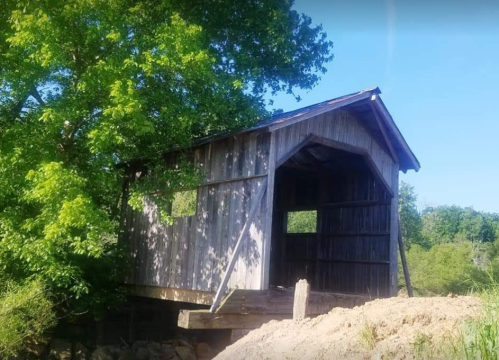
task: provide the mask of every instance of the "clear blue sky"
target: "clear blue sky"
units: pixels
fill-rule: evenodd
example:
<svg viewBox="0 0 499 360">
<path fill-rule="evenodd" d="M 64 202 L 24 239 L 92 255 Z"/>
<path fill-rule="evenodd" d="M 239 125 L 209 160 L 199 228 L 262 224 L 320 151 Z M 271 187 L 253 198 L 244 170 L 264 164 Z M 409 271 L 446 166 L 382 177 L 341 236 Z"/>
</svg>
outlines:
<svg viewBox="0 0 499 360">
<path fill-rule="evenodd" d="M 449 204 L 472 206 L 477 210 L 499 212 L 499 2 L 487 1 L 414 1 L 374 0 L 352 1 L 296 0 L 295 9 L 312 17 L 315 24 L 321 23 L 334 45 L 335 59 L 327 66 L 328 70 L 317 87 L 307 92 L 298 92 L 303 99 L 299 104 L 289 95 L 281 94 L 274 98 L 276 107 L 286 111 L 373 86 L 379 86 L 382 92 L 381 96 L 401 131 L 423 166 L 418 173 L 411 171 L 400 176 L 402 180 L 414 185 L 419 196 L 419 206 Z"/>
</svg>

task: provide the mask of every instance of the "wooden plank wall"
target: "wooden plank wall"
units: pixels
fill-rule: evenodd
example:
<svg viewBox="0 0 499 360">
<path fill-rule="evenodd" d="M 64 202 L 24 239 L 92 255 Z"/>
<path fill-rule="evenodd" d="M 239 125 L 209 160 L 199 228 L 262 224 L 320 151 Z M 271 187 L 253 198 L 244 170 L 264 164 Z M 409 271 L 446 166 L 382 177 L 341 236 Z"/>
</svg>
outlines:
<svg viewBox="0 0 499 360">
<path fill-rule="evenodd" d="M 354 172 L 322 178 L 323 190 L 328 186 L 331 191 L 323 191 L 323 199 L 328 203 L 347 203 L 343 205 L 331 207 L 326 206 L 321 208 L 320 235 L 318 245 L 318 253 L 316 284 L 318 290 L 339 291 L 343 292 L 370 295 L 375 297 L 388 296 L 389 292 L 390 236 L 390 217 L 391 211 L 390 198 L 371 173 Z"/>
<path fill-rule="evenodd" d="M 175 218 L 172 226 L 159 222 L 158 212 L 153 204 L 147 204 L 144 213 L 135 212 L 128 208 L 125 227 L 131 254 L 132 272 L 125 281 L 130 284 L 147 285 L 207 291 L 216 291 L 239 234 L 245 222 L 254 198 L 265 177 L 257 175 L 265 175 L 268 171 L 269 145 L 270 133 L 253 133 L 234 136 L 198 147 L 193 152 L 193 161 L 204 173 L 203 185 L 197 189 L 197 206 L 196 215 L 187 217 Z M 266 201 L 262 202 L 229 283 L 229 288 L 254 289 L 261 289 L 263 243 L 264 237 L 264 222 L 266 215 Z"/>
<path fill-rule="evenodd" d="M 358 170 L 340 171 L 332 174 L 322 170 L 317 173 L 301 172 L 294 169 L 279 169 L 276 175 L 276 201 L 274 205 L 275 216 L 272 237 L 273 245 L 271 275 L 271 285 L 288 287 L 294 285 L 298 279 L 308 279 L 313 290 L 322 291 L 362 294 L 376 297 L 389 295 L 390 247 L 390 220 L 391 208 L 389 195 L 366 169 L 362 172 Z M 288 211 L 305 210 L 318 210 L 318 233 L 287 234 L 285 230 L 285 220 Z M 305 192 L 301 190 L 307 182 L 309 191 Z"/>
<path fill-rule="evenodd" d="M 258 175 L 268 175 L 270 188 L 258 211 L 256 219 L 250 230 L 250 237 L 245 243 L 229 283 L 229 288 L 252 289 L 267 289 L 272 275 L 270 241 L 264 241 L 281 226 L 279 210 L 272 217 L 274 190 L 274 167 L 281 157 L 311 134 L 363 148 L 367 150 L 383 176 L 396 193 L 398 189 L 397 177 L 398 169 L 391 158 L 371 136 L 358 119 L 344 111 L 335 111 L 277 130 L 273 133 L 256 132 L 232 136 L 193 149 L 192 157 L 195 164 L 201 168 L 205 176 L 202 184 L 197 190 L 198 194 L 197 211 L 195 216 L 175 219 L 172 226 L 158 222 L 157 210 L 149 203 L 144 213 L 136 213 L 128 209 L 125 218 L 125 235 L 130 245 L 132 269 L 126 281 L 131 284 L 156 286 L 207 291 L 216 291 L 239 234 L 248 215 L 254 197 L 264 178 Z M 396 266 L 391 265 L 391 278 L 396 280 Z M 396 247 L 390 246 L 390 262 L 396 251 Z M 361 238 L 357 245 L 361 248 L 366 246 Z M 362 266 L 351 271 L 362 272 Z M 348 216 L 354 218 L 360 215 L 356 213 Z M 396 238 L 392 226 L 392 238 Z M 378 256 L 384 259 L 384 253 Z"/>
<path fill-rule="evenodd" d="M 393 220 L 397 211 L 398 179 L 399 166 L 393 160 L 386 150 L 376 141 L 359 119 L 344 110 L 337 110 L 317 116 L 308 120 L 274 131 L 274 144 L 273 148 L 275 161 L 279 162 L 288 152 L 299 144 L 308 136 L 313 135 L 349 144 L 367 150 L 375 164 L 395 195 L 391 202 L 391 206 L 387 205 L 376 210 L 374 207 L 363 209 L 349 215 L 343 210 L 336 209 L 352 220 L 365 218 L 369 216 L 368 211 L 375 211 L 377 216 L 382 216 L 383 230 L 378 230 L 384 234 L 370 236 L 368 240 L 360 240 L 359 246 L 353 246 L 354 242 L 350 242 L 349 250 L 344 249 L 346 257 L 356 249 L 360 249 L 368 243 L 372 244 L 377 241 L 383 243 L 375 257 L 371 256 L 370 261 L 385 262 L 377 264 L 372 263 L 356 264 L 345 262 L 337 264 L 335 274 L 343 274 L 338 276 L 352 277 L 356 273 L 355 278 L 362 276 L 366 279 L 370 277 L 371 289 L 375 281 L 366 269 L 376 269 L 376 278 L 381 279 L 379 284 L 373 287 L 381 289 L 379 295 L 383 296 L 396 293 L 397 266 L 397 249 L 396 239 L 398 230 Z M 282 234 L 283 225 L 282 220 L 283 216 L 282 209 L 276 209 L 274 204 L 273 222 L 271 226 L 272 246 L 278 248 L 282 245 L 276 245 L 274 234 Z M 317 234 L 302 240 L 301 250 L 306 254 L 317 250 Z M 306 275 L 306 278 L 319 276 L 326 277 L 321 275 L 316 275 L 317 267 L 309 265 L 306 269 L 293 267 L 286 270 L 298 272 L 292 276 Z M 267 265 L 270 270 L 271 284 L 275 283 L 275 278 L 280 277 L 279 270 L 274 264 Z M 355 287 L 348 285 L 350 290 L 354 289 L 354 292 L 365 293 L 357 289 L 367 289 L 366 285 L 356 283 Z M 355 182 L 351 179 L 345 183 L 355 187 Z M 297 279 L 293 279 L 288 285 L 292 286 Z M 272 263 L 274 255 L 272 250 L 271 259 Z M 351 278 L 348 283 L 355 283 Z M 305 270 L 307 274 L 298 273 Z M 279 190 L 277 184 L 274 191 Z M 322 285 L 323 290 L 328 286 Z M 286 196 L 293 196 L 288 192 Z M 277 271 L 276 275 L 271 273 Z"/>
<path fill-rule="evenodd" d="M 311 134 L 352 145 L 367 150 L 386 181 L 393 188 L 398 188 L 398 184 L 393 184 L 394 178 L 392 174 L 394 167 L 394 163 L 390 156 L 372 137 L 358 119 L 348 112 L 343 110 L 339 110 L 326 113 L 287 127 L 276 130 L 275 135 L 275 147 L 276 155 L 275 157 L 277 162 L 294 147 L 302 142 L 305 138 Z"/>
</svg>

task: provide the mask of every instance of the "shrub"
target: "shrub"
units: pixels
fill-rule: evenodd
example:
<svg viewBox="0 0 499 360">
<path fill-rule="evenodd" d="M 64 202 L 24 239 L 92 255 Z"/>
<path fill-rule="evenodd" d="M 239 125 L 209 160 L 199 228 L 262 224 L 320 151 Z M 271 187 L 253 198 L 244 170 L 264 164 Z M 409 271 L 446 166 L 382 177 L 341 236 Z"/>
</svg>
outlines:
<svg viewBox="0 0 499 360">
<path fill-rule="evenodd" d="M 29 341 L 33 341 L 41 338 L 45 331 L 54 326 L 56 322 L 56 317 L 53 309 L 54 305 L 50 298 L 47 288 L 40 280 L 34 280 L 20 284 L 16 284 L 9 282 L 3 284 L 0 294 L 0 359 L 5 359 L 18 354 L 26 345 Z"/>
<path fill-rule="evenodd" d="M 475 287 L 483 285 L 488 279 L 484 271 L 478 268 L 474 262 L 472 244 L 468 242 L 458 243 L 459 244 L 452 243 L 435 245 L 427 251 L 419 245 L 413 245 L 407 253 L 407 258 L 411 277 L 412 285 L 419 295 L 446 295 L 450 292 L 458 294 L 465 294 Z"/>
</svg>

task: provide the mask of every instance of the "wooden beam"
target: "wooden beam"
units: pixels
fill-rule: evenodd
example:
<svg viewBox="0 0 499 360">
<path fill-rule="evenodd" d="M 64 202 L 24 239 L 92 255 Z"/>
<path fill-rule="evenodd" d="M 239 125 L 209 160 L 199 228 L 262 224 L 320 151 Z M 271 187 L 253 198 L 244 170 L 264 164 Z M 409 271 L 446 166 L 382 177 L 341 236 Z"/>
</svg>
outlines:
<svg viewBox="0 0 499 360">
<path fill-rule="evenodd" d="M 296 283 L 295 287 L 293 309 L 293 320 L 303 320 L 307 317 L 310 287 L 306 279 L 301 279 Z"/>
<path fill-rule="evenodd" d="M 312 139 L 312 138 L 316 137 L 312 134 L 309 134 L 305 139 L 296 145 L 292 148 L 285 154 L 279 159 L 276 161 L 275 166 L 276 169 L 280 166 L 290 158 L 304 147 L 310 143 Z"/>
<path fill-rule="evenodd" d="M 389 194 L 392 198 L 394 195 L 393 191 L 381 173 L 376 164 L 375 164 L 367 150 L 348 144 L 328 139 L 323 138 L 318 136 L 313 136 L 311 140 L 312 142 L 316 142 L 329 147 L 348 152 L 360 155 L 362 156 L 366 163 L 366 164 L 373 174 Z"/>
<path fill-rule="evenodd" d="M 266 174 L 259 174 L 257 175 L 247 176 L 228 179 L 216 181 L 210 181 L 200 184 L 198 187 L 215 185 L 228 183 L 240 181 L 244 181 L 246 180 L 258 178 L 265 177 L 268 175 Z"/>
<path fill-rule="evenodd" d="M 128 284 L 126 287 L 130 295 L 135 296 L 145 297 L 166 300 L 178 301 L 206 305 L 211 305 L 215 296 L 215 292 L 211 292 L 192 290 L 162 287 L 139 285 L 132 285 Z"/>
<path fill-rule="evenodd" d="M 317 261 L 317 262 L 322 263 L 341 263 L 364 264 L 386 265 L 390 265 L 390 261 L 384 260 L 365 260 L 343 259 L 332 259 L 324 260 L 326 259 L 306 258 L 288 258 L 286 261 L 290 263 L 309 263 Z"/>
<path fill-rule="evenodd" d="M 409 297 L 413 297 L 413 290 L 410 278 L 409 270 L 408 268 L 405 250 L 405 248 L 402 237 L 400 226 L 400 221 L 399 223 L 398 242 L 401 259 L 403 267 L 404 276 L 407 290 L 408 294 Z"/>
<path fill-rule="evenodd" d="M 341 233 L 319 233 L 320 236 L 327 237 L 346 237 L 367 236 L 388 236 L 392 234 L 389 232 L 343 232 Z M 318 233 L 285 233 L 281 235 L 283 236 L 296 237 L 310 237 L 311 235 L 315 235 Z"/>
<path fill-rule="evenodd" d="M 288 206 L 284 208 L 279 210 L 286 212 L 291 211 L 313 211 L 323 207 L 341 208 L 344 207 L 364 207 L 384 205 L 390 205 L 391 201 L 389 198 L 385 200 L 378 200 L 354 201 L 338 202 L 328 203 L 324 203 L 316 205 L 298 206 Z"/>
<path fill-rule="evenodd" d="M 182 310 L 179 314 L 177 325 L 182 328 L 189 329 L 255 329 L 272 320 L 280 320 L 289 319 L 293 316 L 291 314 L 237 314 L 233 313 L 229 314 L 214 314 L 207 310 Z"/>
<path fill-rule="evenodd" d="M 356 113 L 351 113 L 351 116 L 355 118 L 357 122 L 369 135 L 380 147 L 381 149 L 389 155 L 390 150 L 388 148 L 385 143 L 379 136 L 377 132 L 373 131 L 373 129 L 369 127 L 367 123 L 364 119 L 358 116 L 362 116 L 362 114 Z"/>
<path fill-rule="evenodd" d="M 402 135 L 399 130 L 390 114 L 384 105 L 384 104 L 378 95 L 373 102 L 375 107 L 379 112 L 394 135 L 397 138 L 398 142 L 403 149 L 412 164 L 411 164 L 415 171 L 419 171 L 420 167 L 420 164 Z"/>
<path fill-rule="evenodd" d="M 390 234 L 389 257 L 390 261 L 389 270 L 389 292 L 391 296 L 396 296 L 398 292 L 398 248 L 399 218 L 398 211 L 399 207 L 398 198 L 399 194 L 398 190 L 399 180 L 399 164 L 393 163 L 392 166 L 392 183 L 394 187 L 395 195 L 392 199 L 392 203 L 390 207 Z"/>
<path fill-rule="evenodd" d="M 319 204 L 319 207 L 362 207 L 373 206 L 384 205 L 388 205 L 392 204 L 390 199 L 385 199 L 387 200 L 375 200 L 355 201 L 335 202 L 331 203 L 327 203 Z"/>
<path fill-rule="evenodd" d="M 280 166 L 303 147 L 310 143 L 317 143 L 331 148 L 356 154 L 362 156 L 366 164 L 376 178 L 390 195 L 392 198 L 394 195 L 393 191 L 372 159 L 368 151 L 362 148 L 341 142 L 324 138 L 313 134 L 311 134 L 294 147 L 276 162 L 276 168 Z"/>
<path fill-rule="evenodd" d="M 227 285 L 240 252 L 244 240 L 255 217 L 257 211 L 260 206 L 262 200 L 264 195 L 267 188 L 267 179 L 265 179 L 261 185 L 252 205 L 248 218 L 242 229 L 236 244 L 231 258 L 228 265 L 221 283 L 218 289 L 210 311 L 213 313 L 217 308 L 222 298 L 225 293 Z"/>
<path fill-rule="evenodd" d="M 323 169 L 322 168 L 317 166 L 310 166 L 299 164 L 289 163 L 285 163 L 281 165 L 281 166 L 286 168 L 299 170 L 303 171 L 316 173 Z"/>
<path fill-rule="evenodd" d="M 373 174 L 385 189 L 390 195 L 393 199 L 394 193 L 391 187 L 387 182 L 375 163 L 374 162 L 368 152 L 366 150 L 366 152 L 363 157 L 367 165 Z"/>
<path fill-rule="evenodd" d="M 234 289 L 224 299 L 218 308 L 215 314 L 222 314 L 237 313 L 246 314 L 250 313 L 254 314 L 258 313 L 263 314 L 286 314 L 291 315 L 293 310 L 294 292 L 293 288 L 275 288 L 267 290 L 252 290 Z M 347 308 L 363 304 L 373 298 L 365 295 L 311 291 L 309 295 L 308 308 L 308 315 L 317 315 L 326 313 L 335 307 L 343 307 Z"/>
<path fill-rule="evenodd" d="M 335 140 L 327 139 L 317 135 L 313 135 L 311 139 L 311 142 L 317 143 L 325 146 L 331 148 L 352 153 L 360 155 L 365 155 L 368 151 L 363 148 L 359 147 L 342 142 L 337 141 Z"/>
<path fill-rule="evenodd" d="M 380 128 L 382 134 L 388 148 L 391 154 L 392 158 L 396 163 L 400 163 L 399 158 L 394 148 L 391 140 L 388 135 L 385 125 L 385 123 L 383 122 L 378 114 L 376 107 L 373 104 L 373 100 L 369 103 L 371 108 L 379 128 Z"/>
<path fill-rule="evenodd" d="M 261 272 L 261 290 L 265 290 L 269 288 L 269 285 L 271 262 L 272 226 L 273 222 L 274 189 L 275 172 L 276 166 L 275 162 L 276 154 L 276 133 L 274 132 L 270 134 L 269 160 L 266 197 L 264 200 L 266 204 L 266 218 L 264 224 L 264 235 L 263 248 Z"/>
</svg>

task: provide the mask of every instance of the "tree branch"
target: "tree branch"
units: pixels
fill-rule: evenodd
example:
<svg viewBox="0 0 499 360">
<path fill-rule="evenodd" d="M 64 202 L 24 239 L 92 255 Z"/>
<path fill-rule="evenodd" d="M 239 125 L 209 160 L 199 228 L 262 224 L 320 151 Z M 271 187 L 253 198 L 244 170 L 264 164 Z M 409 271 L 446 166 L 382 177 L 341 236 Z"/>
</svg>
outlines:
<svg viewBox="0 0 499 360">
<path fill-rule="evenodd" d="M 37 101 L 40 105 L 45 106 L 45 103 L 41 96 L 36 88 L 36 86 L 33 86 L 29 94 L 30 95 L 37 100 Z"/>
</svg>

